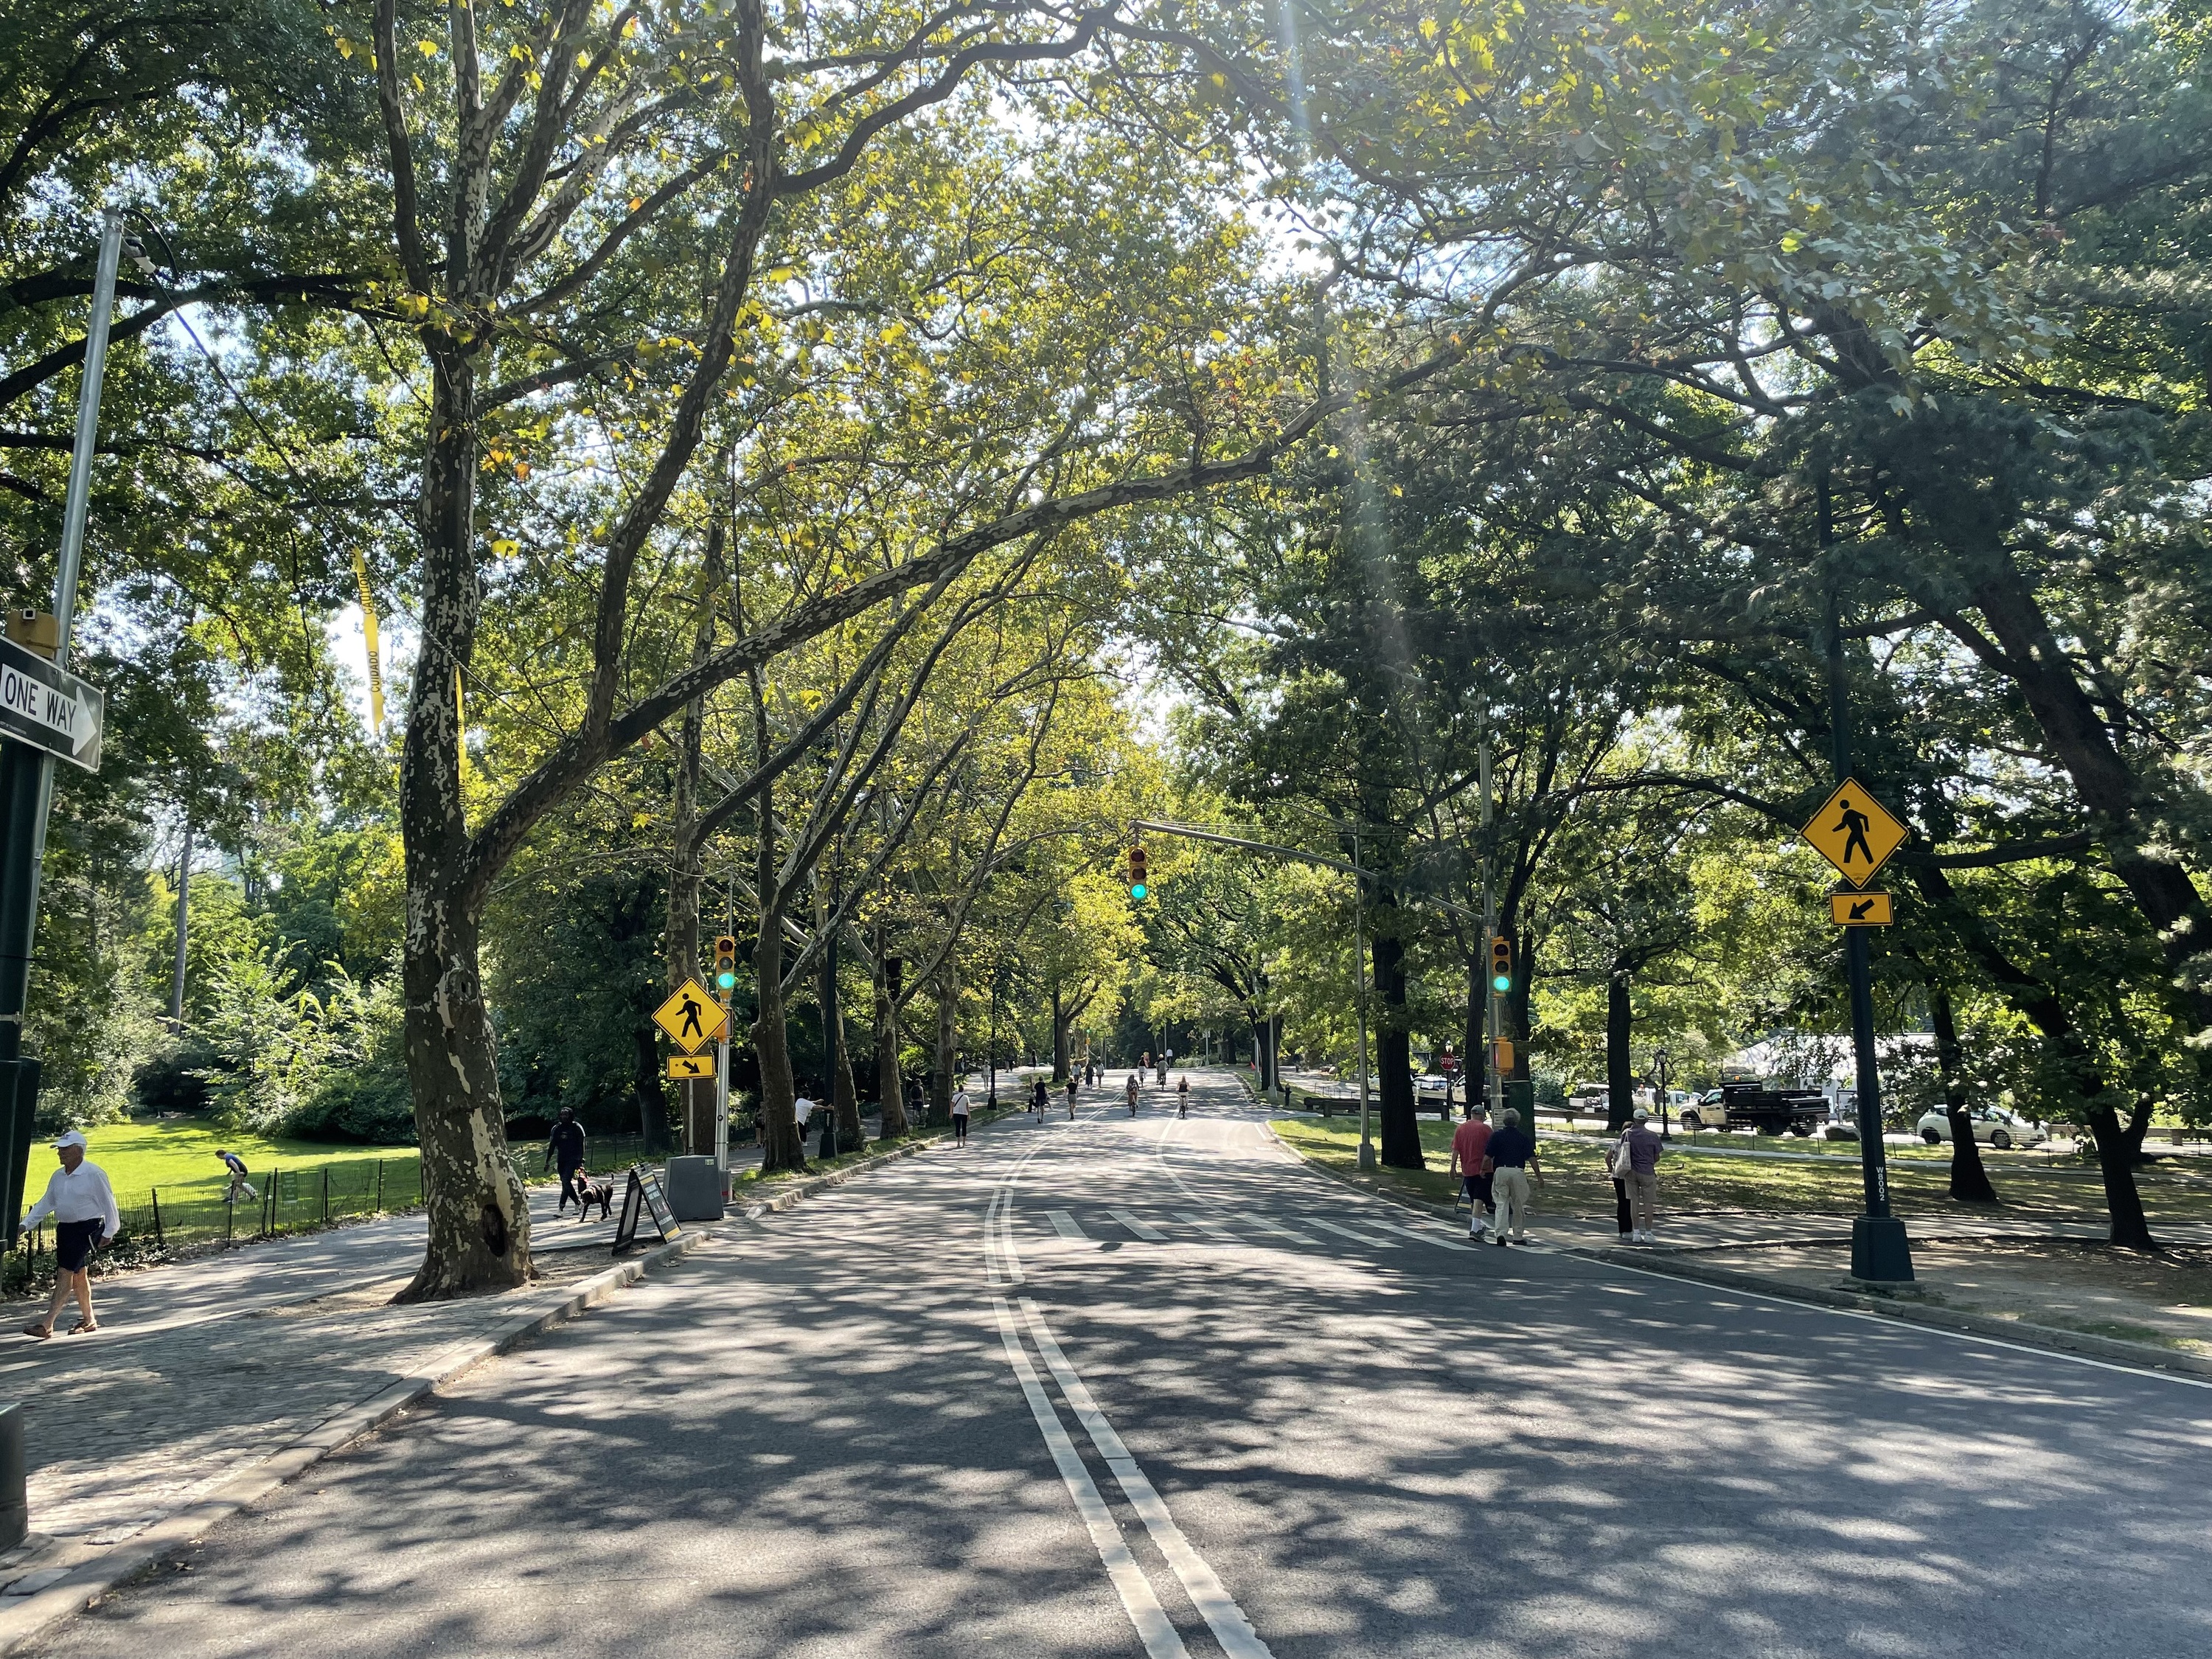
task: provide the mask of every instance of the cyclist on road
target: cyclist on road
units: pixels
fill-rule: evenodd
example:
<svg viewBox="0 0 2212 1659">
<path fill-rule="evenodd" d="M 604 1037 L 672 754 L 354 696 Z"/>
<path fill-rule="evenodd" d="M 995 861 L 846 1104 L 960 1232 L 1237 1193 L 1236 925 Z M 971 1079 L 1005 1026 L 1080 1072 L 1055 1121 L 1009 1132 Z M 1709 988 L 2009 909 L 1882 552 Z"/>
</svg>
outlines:
<svg viewBox="0 0 2212 1659">
<path fill-rule="evenodd" d="M 1129 1115 L 1133 1117 L 1137 1113 L 1139 1089 L 1139 1074 L 1133 1072 L 1127 1079 L 1126 1087 L 1127 1099 Z"/>
</svg>

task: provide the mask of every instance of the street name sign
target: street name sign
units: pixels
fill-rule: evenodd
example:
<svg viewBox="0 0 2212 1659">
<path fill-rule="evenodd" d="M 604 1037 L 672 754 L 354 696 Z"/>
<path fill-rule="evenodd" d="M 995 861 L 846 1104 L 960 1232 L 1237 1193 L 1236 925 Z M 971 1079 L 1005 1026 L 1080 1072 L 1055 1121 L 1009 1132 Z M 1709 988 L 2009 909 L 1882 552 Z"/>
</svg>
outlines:
<svg viewBox="0 0 2212 1659">
<path fill-rule="evenodd" d="M 0 734 L 54 755 L 88 771 L 97 772 L 100 758 L 103 718 L 103 694 L 86 682 L 10 640 L 0 637 Z"/>
<path fill-rule="evenodd" d="M 710 1052 L 694 1055 L 678 1055 L 670 1057 L 666 1063 L 666 1076 L 672 1080 L 712 1079 L 717 1073 L 716 1057 Z"/>
<path fill-rule="evenodd" d="M 1905 826 L 1887 811 L 1856 778 L 1840 784 L 1800 833 L 1853 886 L 1863 887 L 1910 835 Z"/>
<path fill-rule="evenodd" d="M 696 979 L 686 979 L 657 1011 L 653 1018 L 672 1041 L 687 1054 L 692 1054 L 720 1036 L 727 1023 L 727 1012 Z"/>
<path fill-rule="evenodd" d="M 1892 896 L 1883 891 L 1834 893 L 1831 895 L 1832 919 L 1836 925 L 1846 927 L 1888 926 L 1893 922 Z"/>
</svg>

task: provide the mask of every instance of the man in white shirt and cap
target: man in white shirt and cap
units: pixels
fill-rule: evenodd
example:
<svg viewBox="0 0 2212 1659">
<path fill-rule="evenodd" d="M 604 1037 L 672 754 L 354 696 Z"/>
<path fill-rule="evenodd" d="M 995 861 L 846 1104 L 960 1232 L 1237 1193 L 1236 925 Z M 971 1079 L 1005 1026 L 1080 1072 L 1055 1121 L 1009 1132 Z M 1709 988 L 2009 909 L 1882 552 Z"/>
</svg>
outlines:
<svg viewBox="0 0 2212 1659">
<path fill-rule="evenodd" d="M 72 1334 L 97 1331 L 89 1285 L 88 1263 L 93 1251 L 120 1232 L 120 1217 L 112 1187 L 104 1170 L 86 1160 L 87 1142 L 82 1132 L 70 1130 L 53 1142 L 61 1166 L 51 1177 L 44 1195 L 25 1217 L 22 1227 L 28 1231 L 51 1216 L 56 1220 L 57 1280 L 48 1315 L 24 1327 L 26 1334 L 42 1340 L 52 1337 L 53 1325 L 70 1292 L 74 1291 L 81 1310 L 80 1322 L 70 1330 Z"/>
</svg>

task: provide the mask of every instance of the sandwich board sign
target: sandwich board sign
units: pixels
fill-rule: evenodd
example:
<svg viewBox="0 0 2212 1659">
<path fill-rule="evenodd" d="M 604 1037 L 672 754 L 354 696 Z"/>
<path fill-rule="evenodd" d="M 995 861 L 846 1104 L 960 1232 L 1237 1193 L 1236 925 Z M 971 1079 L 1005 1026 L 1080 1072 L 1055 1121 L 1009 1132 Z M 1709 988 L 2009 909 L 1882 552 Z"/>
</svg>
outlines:
<svg viewBox="0 0 2212 1659">
<path fill-rule="evenodd" d="M 650 1220 L 663 1242 L 679 1237 L 681 1229 L 667 1203 L 658 1173 L 634 1165 L 629 1175 L 618 1216 L 613 1248 L 617 1254 L 635 1245 L 641 1221 Z"/>
<path fill-rule="evenodd" d="M 88 771 L 97 772 L 100 759 L 104 705 L 102 695 L 96 688 L 11 640 L 0 637 L 0 737 L 9 738 L 55 756 Z"/>
</svg>

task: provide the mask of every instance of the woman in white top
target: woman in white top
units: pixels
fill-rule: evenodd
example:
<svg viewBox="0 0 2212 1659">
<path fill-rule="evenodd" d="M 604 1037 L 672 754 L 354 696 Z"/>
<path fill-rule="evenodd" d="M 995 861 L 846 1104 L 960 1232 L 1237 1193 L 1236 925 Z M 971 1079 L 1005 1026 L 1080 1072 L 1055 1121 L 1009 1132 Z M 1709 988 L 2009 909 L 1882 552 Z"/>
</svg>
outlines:
<svg viewBox="0 0 2212 1659">
<path fill-rule="evenodd" d="M 970 1099 L 963 1086 L 956 1087 L 951 1103 L 951 1113 L 955 1131 L 956 1145 L 963 1145 L 966 1143 L 970 1113 Z"/>
<path fill-rule="evenodd" d="M 61 1166 L 50 1179 L 45 1194 L 23 1219 L 24 1230 L 34 1229 L 50 1215 L 56 1220 L 57 1279 L 48 1315 L 25 1326 L 25 1333 L 40 1340 L 51 1338 L 55 1320 L 71 1291 L 75 1292 L 82 1315 L 71 1334 L 97 1331 L 89 1286 L 88 1262 L 93 1251 L 120 1231 L 120 1218 L 112 1187 L 103 1170 L 85 1160 L 86 1141 L 82 1133 L 71 1130 L 53 1142 Z"/>
</svg>

